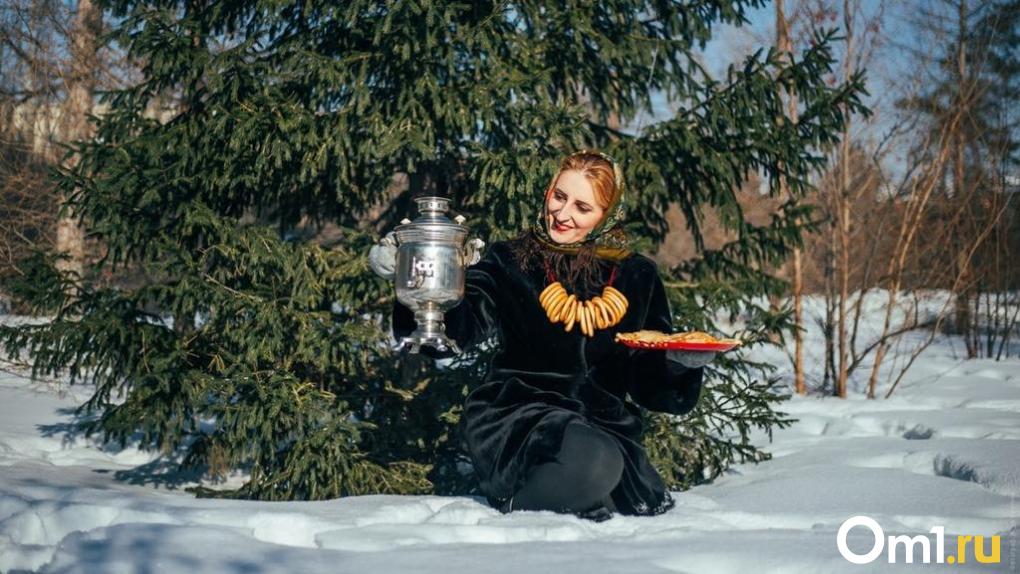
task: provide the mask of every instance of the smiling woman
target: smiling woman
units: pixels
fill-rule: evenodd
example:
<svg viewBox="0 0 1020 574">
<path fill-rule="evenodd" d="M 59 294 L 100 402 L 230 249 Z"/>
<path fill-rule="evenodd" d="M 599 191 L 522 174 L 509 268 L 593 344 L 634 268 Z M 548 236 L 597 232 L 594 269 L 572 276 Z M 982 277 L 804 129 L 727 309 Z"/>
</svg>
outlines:
<svg viewBox="0 0 1020 574">
<path fill-rule="evenodd" d="M 672 355 L 663 350 L 630 348 L 616 341 L 616 334 L 642 330 L 673 333 L 672 315 L 663 282 L 652 259 L 631 250 L 622 229 L 624 186 L 622 168 L 606 153 L 585 150 L 563 157 L 547 188 L 536 192 L 535 224 L 510 241 L 494 241 L 483 258 L 466 269 L 465 298 L 443 315 L 446 332 L 463 351 L 494 336 L 499 344 L 484 379 L 465 398 L 458 431 L 487 501 L 504 513 L 519 510 L 555 510 L 598 521 L 616 514 L 653 515 L 665 512 L 675 503 L 644 449 L 642 415 L 636 406 L 679 415 L 694 409 L 702 389 L 703 366 L 713 354 L 704 355 L 696 365 L 686 355 Z M 414 312 L 395 300 L 392 319 L 393 334 L 398 340 L 415 329 Z M 423 354 L 441 357 L 425 347 Z"/>
<path fill-rule="evenodd" d="M 559 244 L 577 244 L 585 240 L 596 228 L 605 229 L 615 223 L 615 218 L 605 217 L 610 209 L 619 206 L 622 196 L 622 185 L 618 185 L 618 176 L 615 165 L 605 154 L 583 151 L 567 156 L 561 163 L 560 168 L 554 176 L 545 194 L 545 221 L 550 238 Z"/>
<path fill-rule="evenodd" d="M 547 196 L 547 214 L 550 233 L 553 239 L 561 243 L 571 243 L 583 240 L 601 219 L 611 199 L 605 191 L 596 195 L 593 184 L 583 172 L 572 168 L 559 173 Z M 593 181 L 597 186 L 600 182 L 597 179 Z M 610 172 L 609 177 L 612 182 L 612 176 Z"/>
</svg>

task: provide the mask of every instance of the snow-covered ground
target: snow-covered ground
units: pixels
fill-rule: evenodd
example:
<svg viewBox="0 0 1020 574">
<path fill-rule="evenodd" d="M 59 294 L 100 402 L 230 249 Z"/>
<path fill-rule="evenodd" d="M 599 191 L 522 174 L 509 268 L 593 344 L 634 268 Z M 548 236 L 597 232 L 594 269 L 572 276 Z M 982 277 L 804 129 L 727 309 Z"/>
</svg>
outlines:
<svg viewBox="0 0 1020 574">
<path fill-rule="evenodd" d="M 70 408 L 80 401 L 85 389 L 33 382 L 11 373 L 0 375 L 0 572 L 171 572 L 175 573 L 294 572 L 571 572 L 810 573 L 951 569 L 956 572 L 1006 572 L 1020 569 L 1020 361 L 960 360 L 960 342 L 942 337 L 924 352 L 890 399 L 866 400 L 860 391 L 868 372 L 852 382 L 852 398 L 795 397 L 780 408 L 800 421 L 757 441 L 775 456 L 765 463 L 739 465 L 712 483 L 674 494 L 679 504 L 672 511 L 657 517 L 621 517 L 598 524 L 549 512 L 516 512 L 504 516 L 477 498 L 430 496 L 363 496 L 323 502 L 276 503 L 197 499 L 185 492 L 113 476 L 153 460 L 151 455 L 133 450 L 108 450 L 67 432 Z M 920 540 L 913 547 L 914 564 L 906 564 L 903 543 L 896 547 L 896 565 L 888 562 L 889 535 L 926 536 L 935 561 L 938 526 L 944 529 L 944 557 L 956 557 L 958 537 L 981 535 L 988 554 L 999 535 L 999 563 L 979 564 L 971 543 L 964 563 L 923 564 Z M 841 524 L 855 516 L 867 516 L 880 528 L 885 546 L 876 560 L 866 565 L 852 564 L 841 555 L 837 543 Z M 858 525 L 846 537 L 849 550 L 863 555 L 875 546 L 875 531 Z M 821 344 L 808 333 L 809 380 L 817 380 Z M 758 357 L 786 365 L 782 351 L 758 351 Z M 869 326 L 881 320 L 869 306 Z"/>
</svg>

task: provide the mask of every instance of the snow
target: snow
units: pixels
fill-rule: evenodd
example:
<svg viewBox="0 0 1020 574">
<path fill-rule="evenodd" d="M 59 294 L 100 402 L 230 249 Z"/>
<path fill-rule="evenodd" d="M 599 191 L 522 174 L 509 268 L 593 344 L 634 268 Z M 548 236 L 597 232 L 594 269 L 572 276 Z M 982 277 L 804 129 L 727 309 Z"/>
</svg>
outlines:
<svg viewBox="0 0 1020 574">
<path fill-rule="evenodd" d="M 887 562 L 886 550 L 868 566 L 850 563 L 837 550 L 837 534 L 845 520 L 861 514 L 877 521 L 883 535 L 926 536 L 934 549 L 933 527 L 945 527 L 945 556 L 957 554 L 957 535 L 983 535 L 985 551 L 991 550 L 991 536 L 1000 536 L 1000 563 L 979 564 L 970 545 L 965 563 L 951 565 L 955 572 L 1018 572 L 1020 560 L 1020 359 L 962 361 L 960 341 L 941 336 L 926 349 L 889 399 L 867 400 L 863 393 L 870 365 L 852 379 L 849 399 L 797 395 L 779 408 L 799 421 L 755 441 L 774 455 L 772 461 L 736 465 L 712 483 L 674 494 L 678 506 L 659 517 L 616 517 L 600 524 L 549 512 L 516 512 L 504 516 L 477 497 L 367 495 L 320 502 L 268 502 L 198 499 L 180 489 L 191 477 L 157 477 L 146 471 L 160 464 L 152 453 L 103 446 L 70 432 L 71 409 L 87 396 L 87 387 L 32 381 L 13 372 L 0 373 L 0 572 L 84 573 L 383 572 L 619 572 L 796 573 L 925 570 L 940 566 L 921 563 L 921 544 L 914 545 L 910 564 L 901 544 L 895 565 Z M 846 536 L 850 550 L 862 555 L 872 548 L 875 534 L 858 526 Z M 881 325 L 882 309 L 869 303 L 862 341 Z M 820 365 L 821 347 L 815 332 L 808 332 L 808 365 Z M 788 367 L 782 350 L 761 350 L 754 357 Z M 913 334 L 888 362 L 901 359 L 922 336 Z M 892 370 L 883 373 L 882 397 Z M 819 381 L 820 372 L 811 370 L 808 382 Z M 808 300 L 809 314 L 819 303 Z"/>
</svg>

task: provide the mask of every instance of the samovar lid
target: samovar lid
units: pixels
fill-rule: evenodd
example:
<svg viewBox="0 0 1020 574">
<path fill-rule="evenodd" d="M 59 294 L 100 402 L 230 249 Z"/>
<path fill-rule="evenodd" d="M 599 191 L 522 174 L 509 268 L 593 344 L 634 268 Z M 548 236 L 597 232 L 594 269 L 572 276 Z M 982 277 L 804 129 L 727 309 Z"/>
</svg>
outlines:
<svg viewBox="0 0 1020 574">
<path fill-rule="evenodd" d="M 469 230 L 462 224 L 465 219 L 463 215 L 458 215 L 451 221 L 446 214 L 449 209 L 451 200 L 447 197 L 437 196 L 422 196 L 413 199 L 418 204 L 419 216 L 412 221 L 405 218 L 395 229 L 399 241 L 409 240 L 426 231 L 432 238 L 438 234 L 447 237 L 453 240 L 463 240 Z"/>
</svg>

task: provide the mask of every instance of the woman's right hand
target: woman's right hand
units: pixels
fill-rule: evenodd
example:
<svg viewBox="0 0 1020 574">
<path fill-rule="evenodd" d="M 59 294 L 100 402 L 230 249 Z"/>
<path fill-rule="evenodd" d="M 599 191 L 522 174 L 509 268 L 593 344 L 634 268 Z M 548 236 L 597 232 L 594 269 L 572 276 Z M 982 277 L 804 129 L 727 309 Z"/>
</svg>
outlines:
<svg viewBox="0 0 1020 574">
<path fill-rule="evenodd" d="M 712 361 L 718 353 L 714 351 L 694 351 L 670 349 L 666 351 L 667 355 L 667 359 L 681 364 L 689 368 L 699 368 L 703 367 Z"/>
<path fill-rule="evenodd" d="M 368 256 L 370 267 L 376 274 L 385 279 L 392 279 L 395 273 L 397 246 L 395 231 L 390 231 L 376 244 L 371 247 Z"/>
</svg>

